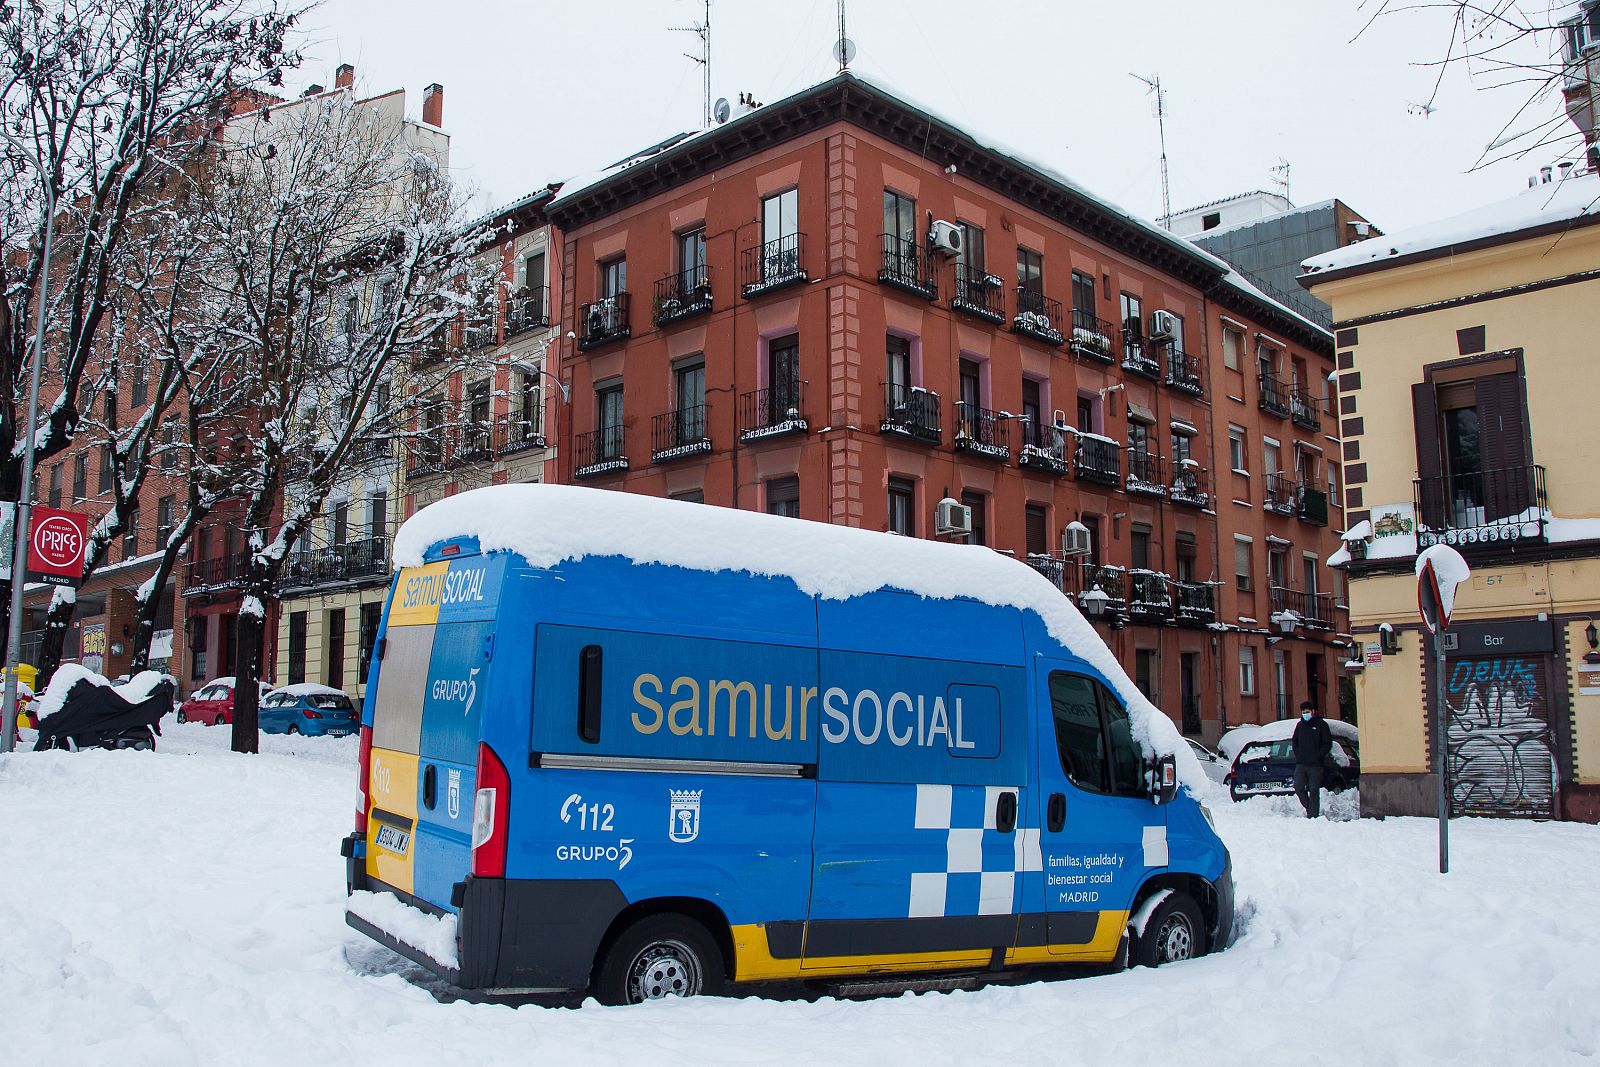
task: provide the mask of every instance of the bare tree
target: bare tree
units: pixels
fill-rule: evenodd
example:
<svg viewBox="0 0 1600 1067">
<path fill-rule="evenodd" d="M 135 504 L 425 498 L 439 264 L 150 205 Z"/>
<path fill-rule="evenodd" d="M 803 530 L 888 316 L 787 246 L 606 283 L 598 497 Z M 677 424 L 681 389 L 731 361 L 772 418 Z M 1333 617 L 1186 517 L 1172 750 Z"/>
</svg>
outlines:
<svg viewBox="0 0 1600 1067">
<path fill-rule="evenodd" d="M 197 275 L 208 289 L 201 313 L 187 328 L 190 346 L 207 346 L 220 354 L 215 396 L 206 404 L 205 420 L 228 419 L 226 461 L 199 447 L 195 460 L 222 464 L 234 481 L 218 491 L 234 498 L 248 542 L 238 628 L 233 744 L 236 752 L 257 750 L 257 683 L 265 612 L 287 555 L 370 440 L 390 434 L 392 423 L 374 417 L 374 402 L 397 361 L 427 362 L 423 357 L 446 343 L 457 320 L 490 304 L 495 276 L 477 255 L 491 235 L 462 223 L 462 203 L 436 160 L 407 143 L 404 128 L 346 92 L 329 94 L 263 113 L 253 127 L 239 129 L 215 178 L 197 185 L 190 209 L 211 262 Z M 366 292 L 352 318 L 348 297 L 356 287 Z"/>
<path fill-rule="evenodd" d="M 18 499 L 25 449 L 19 413 L 26 410 L 32 308 L 45 301 L 52 397 L 42 398 L 42 425 L 32 444 L 37 456 L 50 457 L 68 446 L 84 414 L 76 400 L 121 286 L 128 281 L 128 243 L 149 230 L 145 216 L 204 148 L 233 104 L 282 79 L 282 70 L 299 62 L 284 40 L 298 14 L 280 9 L 275 0 L 27 0 L 0 5 L 0 251 L 5 257 L 4 287 L 0 299 L 0 497 Z M 53 221 L 55 238 L 49 278 L 44 277 L 45 219 Z"/>
</svg>

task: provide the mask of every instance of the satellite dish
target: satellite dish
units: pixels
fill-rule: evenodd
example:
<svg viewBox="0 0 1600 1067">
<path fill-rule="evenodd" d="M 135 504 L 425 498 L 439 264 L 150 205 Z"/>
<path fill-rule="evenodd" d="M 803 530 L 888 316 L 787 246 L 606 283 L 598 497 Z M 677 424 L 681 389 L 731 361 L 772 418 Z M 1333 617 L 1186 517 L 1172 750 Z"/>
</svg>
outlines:
<svg viewBox="0 0 1600 1067">
<path fill-rule="evenodd" d="M 857 49 L 853 41 L 846 37 L 842 37 L 835 42 L 832 51 L 834 59 L 843 67 L 847 67 L 855 57 Z"/>
<path fill-rule="evenodd" d="M 731 111 L 730 104 L 727 98 L 720 98 L 715 102 L 713 114 L 716 122 L 720 124 L 728 121 Z"/>
</svg>

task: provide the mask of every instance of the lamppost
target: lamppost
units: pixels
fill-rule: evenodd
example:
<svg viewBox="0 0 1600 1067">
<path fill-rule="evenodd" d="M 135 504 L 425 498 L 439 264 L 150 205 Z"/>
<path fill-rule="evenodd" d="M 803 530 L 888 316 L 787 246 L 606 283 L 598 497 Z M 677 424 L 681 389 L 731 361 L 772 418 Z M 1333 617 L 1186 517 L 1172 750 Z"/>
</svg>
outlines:
<svg viewBox="0 0 1600 1067">
<path fill-rule="evenodd" d="M 39 159 L 10 134 L 0 129 L 0 137 L 33 163 L 45 188 L 45 230 L 42 249 L 42 266 L 36 304 L 35 333 L 31 356 L 28 413 L 22 474 L 14 516 L 10 587 L 11 591 L 3 704 L 0 704 L 0 753 L 11 752 L 16 725 L 24 588 L 32 505 L 39 382 L 47 311 L 56 195 L 48 171 Z"/>
</svg>

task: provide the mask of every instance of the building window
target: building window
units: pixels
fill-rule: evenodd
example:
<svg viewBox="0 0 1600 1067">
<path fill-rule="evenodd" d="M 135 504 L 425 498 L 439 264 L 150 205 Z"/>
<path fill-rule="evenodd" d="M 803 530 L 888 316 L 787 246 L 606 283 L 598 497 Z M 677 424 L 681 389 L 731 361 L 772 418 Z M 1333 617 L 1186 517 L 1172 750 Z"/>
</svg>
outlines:
<svg viewBox="0 0 1600 1067">
<path fill-rule="evenodd" d="M 383 604 L 379 602 L 369 602 L 361 604 L 359 620 L 360 631 L 359 638 L 358 677 L 360 685 L 365 685 L 367 681 L 381 617 Z"/>
<path fill-rule="evenodd" d="M 1221 212 L 1211 212 L 1202 215 L 1202 230 L 1206 231 L 1217 228 L 1221 223 Z"/>
<path fill-rule="evenodd" d="M 142 354 L 134 357 L 131 369 L 131 403 L 134 408 L 141 408 L 146 404 L 148 397 L 148 361 Z"/>
<path fill-rule="evenodd" d="M 1041 297 L 1044 290 L 1043 277 L 1042 254 L 1019 245 L 1017 255 L 1017 284 L 1019 292 Z"/>
<path fill-rule="evenodd" d="M 957 224 L 963 235 L 962 247 L 957 256 L 957 262 L 966 268 L 970 285 L 981 285 L 986 274 L 985 235 L 983 228 L 962 220 Z"/>
<path fill-rule="evenodd" d="M 125 527 L 123 532 L 122 551 L 124 561 L 138 556 L 139 535 L 139 512 L 136 505 L 127 515 Z"/>
<path fill-rule="evenodd" d="M 1150 547 L 1151 527 L 1140 524 L 1133 524 L 1130 529 L 1131 566 L 1135 569 L 1147 570 L 1151 568 Z"/>
<path fill-rule="evenodd" d="M 1093 330 L 1097 329 L 1095 282 L 1093 276 L 1074 270 L 1072 274 L 1072 302 L 1075 327 Z"/>
<path fill-rule="evenodd" d="M 307 612 L 303 611 L 291 612 L 289 618 L 288 645 L 288 685 L 303 684 L 306 678 L 307 632 Z"/>
<path fill-rule="evenodd" d="M 1042 405 L 1042 393 L 1041 384 L 1038 380 L 1025 377 L 1022 381 L 1022 413 L 1025 422 L 1033 426 L 1038 427 L 1044 424 Z"/>
<path fill-rule="evenodd" d="M 798 477 L 793 476 L 769 480 L 766 485 L 766 509 L 769 514 L 793 518 L 800 518 L 800 487 Z"/>
<path fill-rule="evenodd" d="M 1268 548 L 1268 571 L 1269 587 L 1280 588 L 1287 587 L 1286 574 L 1287 552 L 1281 547 L 1274 546 Z"/>
<path fill-rule="evenodd" d="M 1136 660 L 1135 682 L 1140 691 L 1152 702 L 1158 700 L 1157 687 L 1158 676 L 1157 665 L 1157 651 L 1153 649 L 1136 649 Z"/>
<path fill-rule="evenodd" d="M 1097 396 L 1079 393 L 1076 402 L 1077 429 L 1085 433 L 1099 433 L 1101 424 L 1100 414 L 1101 410 L 1100 400 Z"/>
<path fill-rule="evenodd" d="M 987 496 L 979 491 L 963 491 L 960 502 L 970 510 L 971 518 L 971 533 L 968 543 L 976 545 L 988 545 L 986 520 Z"/>
<path fill-rule="evenodd" d="M 768 346 L 768 375 L 769 397 L 767 409 L 763 414 L 769 419 L 769 425 L 775 425 L 792 417 L 799 417 L 800 397 L 800 369 L 798 335 L 791 334 L 772 339 Z"/>
<path fill-rule="evenodd" d="M 915 536 L 915 482 L 909 479 L 898 477 L 890 477 L 888 481 L 888 528 L 889 532 L 907 536 Z"/>
<path fill-rule="evenodd" d="M 1314 594 L 1319 591 L 1317 558 L 1314 554 L 1306 553 L 1303 556 L 1303 588 L 1307 593 Z"/>
<path fill-rule="evenodd" d="M 677 236 L 680 289 L 681 293 L 688 294 L 696 291 L 708 283 L 706 229 L 702 225 Z"/>
<path fill-rule="evenodd" d="M 886 338 L 885 388 L 887 402 L 897 409 L 909 403 L 912 372 L 911 365 L 911 343 L 909 338 L 889 333 Z"/>
<path fill-rule="evenodd" d="M 1101 516 L 1087 513 L 1081 515 L 1077 521 L 1088 529 L 1090 550 L 1084 560 L 1090 564 L 1097 566 L 1102 563 L 1101 552 Z"/>
<path fill-rule="evenodd" d="M 343 689 L 344 679 L 345 610 L 341 608 L 331 610 L 327 613 L 325 643 L 326 653 L 325 684 L 337 689 Z"/>
<path fill-rule="evenodd" d="M 617 257 L 600 264 L 600 295 L 602 299 L 614 298 L 627 291 L 627 266 L 625 257 Z"/>
<path fill-rule="evenodd" d="M 103 445 L 100 451 L 101 460 L 99 469 L 98 486 L 98 493 L 108 493 L 112 491 L 115 483 L 115 461 L 113 445 Z"/>
<path fill-rule="evenodd" d="M 53 508 L 61 507 L 62 481 L 62 463 L 56 463 L 50 468 L 48 498 L 49 506 Z"/>
<path fill-rule="evenodd" d="M 162 444 L 160 466 L 163 471 L 169 472 L 175 470 L 178 464 L 178 443 L 181 432 L 181 426 L 175 418 L 169 418 L 165 423 Z"/>
<path fill-rule="evenodd" d="M 1229 437 L 1229 452 L 1230 464 L 1233 470 L 1240 473 L 1248 473 L 1247 431 L 1241 427 L 1230 425 L 1228 429 Z"/>
<path fill-rule="evenodd" d="M 1143 324 L 1142 301 L 1139 297 L 1123 292 L 1120 296 L 1120 308 L 1125 345 L 1131 345 L 1137 348 L 1141 346 L 1144 328 Z"/>
<path fill-rule="evenodd" d="M 1176 479 L 1185 472 L 1192 458 L 1192 437 L 1187 433 L 1174 429 L 1171 434 L 1171 452 L 1170 456 L 1172 477 Z"/>
<path fill-rule="evenodd" d="M 87 452 L 80 452 L 73 458 L 73 475 L 72 490 L 75 499 L 81 500 L 86 497 L 88 458 Z"/>
<path fill-rule="evenodd" d="M 1175 540 L 1175 577 L 1178 582 L 1191 583 L 1196 582 L 1197 556 L 1196 543 L 1193 534 L 1179 532 Z"/>
<path fill-rule="evenodd" d="M 1241 645 L 1239 652 L 1239 683 L 1241 696 L 1253 696 L 1256 692 L 1256 668 L 1255 651 L 1253 647 L 1246 645 Z"/>
<path fill-rule="evenodd" d="M 175 529 L 175 515 L 176 501 L 175 496 L 165 496 L 160 498 L 158 502 L 156 540 L 155 549 L 164 551 Z"/>
<path fill-rule="evenodd" d="M 706 436 L 705 373 L 703 358 L 697 358 L 674 368 L 674 381 L 677 406 L 676 427 L 679 444 L 696 441 Z"/>
<path fill-rule="evenodd" d="M 1236 535 L 1235 542 L 1235 563 L 1236 587 L 1241 591 L 1250 591 L 1253 586 L 1253 543 L 1249 538 Z"/>
<path fill-rule="evenodd" d="M 1600 2 L 1589 0 L 1580 9 L 1577 16 L 1564 22 L 1561 26 L 1565 42 L 1565 55 L 1568 62 L 1578 62 L 1589 51 L 1600 45 Z"/>
<path fill-rule="evenodd" d="M 797 275 L 800 268 L 798 217 L 798 189 L 791 189 L 762 199 L 763 248 L 761 258 L 762 281 L 786 279 Z"/>
<path fill-rule="evenodd" d="M 192 680 L 205 680 L 207 676 L 207 661 L 208 625 L 209 615 L 190 618 L 188 626 L 189 631 L 187 643 L 190 656 L 190 675 Z"/>
<path fill-rule="evenodd" d="M 331 521 L 331 534 L 330 543 L 337 548 L 342 548 L 348 543 L 349 523 L 349 503 L 346 499 L 337 503 L 333 509 Z"/>
<path fill-rule="evenodd" d="M 624 432 L 623 386 L 621 381 L 596 389 L 597 413 L 597 425 L 600 431 L 596 459 L 601 462 L 622 457 Z"/>
<path fill-rule="evenodd" d="M 491 386 L 489 381 L 485 379 L 472 384 L 468 391 L 468 422 L 470 431 L 486 431 L 491 422 Z"/>
<path fill-rule="evenodd" d="M 1241 356 L 1244 346 L 1244 334 L 1224 326 L 1222 333 L 1224 366 L 1228 369 L 1239 370 L 1241 365 Z"/>
<path fill-rule="evenodd" d="M 1047 506 L 1040 504 L 1027 504 L 1025 510 L 1025 547 L 1028 555 L 1045 555 L 1050 554 L 1048 510 Z"/>
<path fill-rule="evenodd" d="M 371 494 L 368 501 L 367 534 L 369 538 L 380 538 L 387 535 L 387 496 L 386 491 L 376 491 Z"/>
<path fill-rule="evenodd" d="M 699 488 L 670 493 L 669 499 L 688 503 L 701 504 L 705 503 L 704 490 Z"/>
<path fill-rule="evenodd" d="M 912 199 L 885 188 L 883 195 L 883 225 L 882 236 L 885 267 L 894 270 L 898 276 L 914 278 L 916 274 L 915 264 L 911 261 L 917 242 L 916 201 Z"/>
<path fill-rule="evenodd" d="M 359 297 L 354 293 L 344 296 L 341 324 L 342 331 L 347 340 L 353 340 L 359 331 L 360 309 Z"/>
</svg>

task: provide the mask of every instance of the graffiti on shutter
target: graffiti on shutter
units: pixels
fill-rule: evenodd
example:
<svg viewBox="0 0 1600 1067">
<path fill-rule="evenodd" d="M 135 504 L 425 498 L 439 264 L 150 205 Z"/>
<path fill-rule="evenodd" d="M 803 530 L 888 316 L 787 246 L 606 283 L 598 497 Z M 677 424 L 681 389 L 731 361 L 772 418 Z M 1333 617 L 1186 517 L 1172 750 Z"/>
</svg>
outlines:
<svg viewBox="0 0 1600 1067">
<path fill-rule="evenodd" d="M 1452 815 L 1553 817 L 1558 786 L 1553 734 L 1550 724 L 1545 659 L 1535 656 L 1452 660 L 1448 666 L 1446 691 L 1449 713 L 1446 753 Z"/>
</svg>

